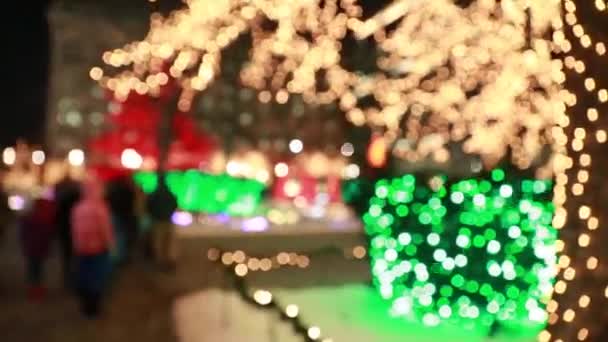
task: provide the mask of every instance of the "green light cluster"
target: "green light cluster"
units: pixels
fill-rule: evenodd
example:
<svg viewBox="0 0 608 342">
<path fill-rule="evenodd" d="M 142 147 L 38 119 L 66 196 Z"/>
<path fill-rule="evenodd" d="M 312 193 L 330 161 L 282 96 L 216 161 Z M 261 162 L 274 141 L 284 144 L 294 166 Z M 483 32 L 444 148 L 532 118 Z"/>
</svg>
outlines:
<svg viewBox="0 0 608 342">
<path fill-rule="evenodd" d="M 553 288 L 557 232 L 551 225 L 554 209 L 551 202 L 552 182 L 539 180 L 509 180 L 503 170 L 496 169 L 485 179 L 468 179 L 452 182 L 443 177 L 436 176 L 424 183 L 409 174 L 399 178 L 378 180 L 367 211 L 363 216 L 366 232 L 370 238 L 370 253 L 374 282 L 383 297 L 392 301 L 392 314 L 422 321 L 425 325 L 432 326 L 447 322 L 463 325 L 481 324 L 489 328 L 496 322 L 505 325 L 543 326 L 548 318 L 543 305 L 549 298 Z"/>
<path fill-rule="evenodd" d="M 172 193 L 177 197 L 179 208 L 186 211 L 207 213 L 211 214 L 224 213 L 234 216 L 250 216 L 256 211 L 260 204 L 265 185 L 255 180 L 240 179 L 225 175 L 211 175 L 191 170 L 183 172 L 179 171 L 168 172 L 166 180 L 167 184 Z M 141 172 L 134 175 L 135 182 L 147 193 L 153 192 L 157 188 L 158 178 L 155 172 Z"/>
</svg>

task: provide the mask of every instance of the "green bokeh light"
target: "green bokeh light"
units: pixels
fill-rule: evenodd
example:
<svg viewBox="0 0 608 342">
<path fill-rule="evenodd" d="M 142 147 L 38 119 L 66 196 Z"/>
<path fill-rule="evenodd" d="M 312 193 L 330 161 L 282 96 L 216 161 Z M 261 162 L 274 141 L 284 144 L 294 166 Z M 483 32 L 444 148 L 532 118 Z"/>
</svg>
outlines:
<svg viewBox="0 0 608 342">
<path fill-rule="evenodd" d="M 254 214 L 260 204 L 265 185 L 254 180 L 239 179 L 226 175 L 211 175 L 192 170 L 183 172 L 179 171 L 167 172 L 166 182 L 170 190 L 177 198 L 179 208 L 186 211 L 207 213 L 211 214 L 224 213 L 234 216 L 248 216 Z M 156 173 L 148 172 L 139 172 L 134 175 L 134 181 L 147 193 L 153 192 L 159 183 Z"/>
<path fill-rule="evenodd" d="M 470 179 L 451 181 L 442 176 L 440 183 L 434 179 L 427 185 L 412 175 L 378 182 L 368 210 L 363 216 L 366 231 L 372 239 L 370 254 L 372 260 L 374 281 L 382 296 L 393 303 L 392 314 L 405 317 L 432 326 L 448 322 L 464 326 L 478 324 L 488 328 L 495 323 L 519 327 L 541 327 L 546 324 L 547 316 L 544 307 L 553 289 L 557 232 L 551 225 L 554 209 L 551 200 L 552 183 L 548 181 L 514 179 L 502 170 L 493 170 L 487 179 Z"/>
</svg>

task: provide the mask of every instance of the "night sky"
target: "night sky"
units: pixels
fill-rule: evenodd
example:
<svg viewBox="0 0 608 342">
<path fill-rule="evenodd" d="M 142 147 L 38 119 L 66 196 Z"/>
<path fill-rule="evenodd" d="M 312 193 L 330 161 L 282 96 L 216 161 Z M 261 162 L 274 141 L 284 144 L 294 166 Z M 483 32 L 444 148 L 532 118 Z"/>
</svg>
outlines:
<svg viewBox="0 0 608 342">
<path fill-rule="evenodd" d="M 6 77 L 2 103 L 4 120 L 0 126 L 0 147 L 14 144 L 17 139 L 22 138 L 29 142 L 40 144 L 44 142 L 44 138 L 49 71 L 49 30 L 46 12 L 50 0 L 31 0 L 22 5 L 16 5 L 17 9 L 12 9 L 5 11 L 19 20 L 12 21 L 10 31 L 4 34 L 7 38 L 6 45 L 8 53 L 4 56 L 6 61 L 3 72 Z"/>
</svg>

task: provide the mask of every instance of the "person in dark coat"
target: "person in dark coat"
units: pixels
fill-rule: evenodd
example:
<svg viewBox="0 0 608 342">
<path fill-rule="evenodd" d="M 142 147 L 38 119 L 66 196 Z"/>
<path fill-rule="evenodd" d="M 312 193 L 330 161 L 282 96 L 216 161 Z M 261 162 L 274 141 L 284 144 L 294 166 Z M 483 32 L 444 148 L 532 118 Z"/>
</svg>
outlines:
<svg viewBox="0 0 608 342">
<path fill-rule="evenodd" d="M 28 289 L 28 298 L 35 300 L 40 300 L 45 296 L 46 290 L 43 280 L 43 275 L 44 265 L 48 257 L 52 239 L 55 228 L 55 207 L 53 202 L 48 199 L 41 198 L 35 200 L 32 205 L 22 217 L 19 221 L 19 234 L 22 249 L 26 262 Z"/>
<path fill-rule="evenodd" d="M 135 206 L 136 198 L 136 191 L 135 186 L 130 177 L 126 176 L 115 179 L 109 182 L 107 188 L 106 197 L 111 213 L 113 225 L 114 226 L 117 245 L 116 257 L 118 262 L 125 262 L 129 260 L 138 236 L 139 229 Z"/>
<path fill-rule="evenodd" d="M 56 214 L 57 236 L 58 234 L 62 262 L 62 266 L 64 283 L 67 288 L 72 288 L 74 279 L 74 268 L 73 251 L 71 217 L 71 213 L 74 207 L 80 198 L 80 184 L 68 176 L 56 185 L 55 190 Z"/>
<path fill-rule="evenodd" d="M 7 227 L 11 221 L 11 212 L 8 206 L 8 196 L 4 190 L 0 188 L 0 240 L 2 239 Z"/>
<path fill-rule="evenodd" d="M 174 237 L 173 226 L 171 218 L 177 207 L 177 201 L 175 196 L 167 186 L 164 173 L 160 173 L 158 179 L 158 185 L 156 189 L 147 199 L 147 208 L 148 214 L 152 222 L 152 241 L 155 258 L 159 265 L 168 270 L 172 270 L 175 268 L 176 256 L 176 249 Z"/>
</svg>

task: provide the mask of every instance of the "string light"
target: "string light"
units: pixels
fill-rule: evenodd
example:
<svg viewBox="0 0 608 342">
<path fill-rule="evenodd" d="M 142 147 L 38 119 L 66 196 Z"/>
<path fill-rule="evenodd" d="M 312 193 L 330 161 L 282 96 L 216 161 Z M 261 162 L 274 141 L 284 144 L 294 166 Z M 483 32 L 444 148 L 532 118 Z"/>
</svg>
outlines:
<svg viewBox="0 0 608 342">
<path fill-rule="evenodd" d="M 106 64 L 117 68 L 132 67 L 116 76 L 109 76 L 96 66 L 91 71 L 91 77 L 123 99 L 133 90 L 141 94 L 158 95 L 170 77 L 176 79 L 183 90 L 181 103 L 189 109 L 194 92 L 204 90 L 219 73 L 222 50 L 248 30 L 253 40 L 249 60 L 241 71 L 242 84 L 259 90 L 259 101 L 286 103 L 290 93 L 300 94 L 308 103 L 339 103 L 347 118 L 357 125 L 365 123 L 383 130 L 390 144 L 401 135 L 413 142 L 411 150 L 403 152 L 402 158 L 417 160 L 430 155 L 439 161 L 449 158 L 449 150 L 443 147 L 453 141 L 462 142 L 466 153 L 478 154 L 489 164 L 497 162 L 511 149 L 514 165 L 527 169 L 551 139 L 551 129 L 564 110 L 557 91 L 564 78 L 559 61 L 551 60 L 551 43 L 541 38 L 559 14 L 559 0 L 549 0 L 542 3 L 512 0 L 507 12 L 495 1 L 476 2 L 463 9 L 450 0 L 422 1 L 396 1 L 366 21 L 362 20 L 363 11 L 355 0 L 314 0 L 278 5 L 272 0 L 224 0 L 218 1 L 190 0 L 186 7 L 166 17 L 152 16 L 150 31 L 145 39 L 105 53 L 103 59 Z M 347 70 L 340 64 L 344 39 L 350 30 L 359 40 L 373 35 L 378 49 L 377 70 L 368 74 Z M 379 105 L 365 108 L 362 104 L 367 97 L 373 97 Z M 524 12 L 531 11 L 529 36 Z M 327 87 L 319 89 L 316 75 L 320 75 Z M 268 28 L 264 23 L 266 19 L 276 22 L 276 28 Z M 581 72 L 585 69 L 583 64 L 575 63 L 574 67 Z M 396 29 L 386 33 L 386 25 L 395 25 Z M 458 30 L 436 30 L 448 26 Z M 490 138 L 496 143 L 486 144 Z"/>
<path fill-rule="evenodd" d="M 416 2 L 399 1 L 378 12 L 373 18 L 363 21 L 361 8 L 352 1 L 310 1 L 278 6 L 271 0 L 226 0 L 216 1 L 190 0 L 186 9 L 175 12 L 167 18 L 153 16 L 150 31 L 145 40 L 105 53 L 102 60 L 113 67 L 132 69 L 115 76 L 107 76 L 103 70 L 91 69 L 90 76 L 115 93 L 117 99 L 123 99 L 133 90 L 141 94 L 158 95 L 162 86 L 174 77 L 183 89 L 180 109 L 188 107 L 194 92 L 204 90 L 220 71 L 221 51 L 244 32 L 251 31 L 253 41 L 250 61 L 241 72 L 242 83 L 258 90 L 260 102 L 287 102 L 290 93 L 301 94 L 305 101 L 312 103 L 338 102 L 348 119 L 357 125 L 365 124 L 385 130 L 388 141 L 403 136 L 412 142 L 412 148 L 399 156 L 414 161 L 430 155 L 443 159 L 447 152 L 443 147 L 453 141 L 463 142 L 465 152 L 479 154 L 487 164 L 496 163 L 511 149 L 514 165 L 529 168 L 544 144 L 554 142 L 553 168 L 557 179 L 569 172 L 579 181 L 570 187 L 574 196 L 584 196 L 584 181 L 593 175 L 578 172 L 591 167 L 590 140 L 585 136 L 595 134 L 596 142 L 606 142 L 606 131 L 593 131 L 570 138 L 565 130 L 573 120 L 566 119 L 566 108 L 578 105 L 577 95 L 559 89 L 565 78 L 563 67 L 584 77 L 586 91 L 595 92 L 597 104 L 608 103 L 608 93 L 590 73 L 589 64 L 572 56 L 573 45 L 564 32 L 565 24 L 583 49 L 593 49 L 598 56 L 606 55 L 606 44 L 586 32 L 583 22 L 576 15 L 577 7 L 573 0 L 564 0 L 564 22 L 559 17 L 559 0 L 538 1 L 512 0 L 510 11 L 498 11 L 506 2 L 478 1 L 463 10 L 448 0 Z M 366 75 L 346 70 L 340 65 L 341 41 L 350 30 L 359 38 L 374 36 L 378 47 L 378 72 Z M 563 228 L 569 215 L 566 209 L 568 178 L 554 186 L 555 215 L 552 224 L 557 228 Z M 578 219 L 585 222 L 590 231 L 596 230 L 599 224 L 589 211 L 578 209 Z M 531 39 L 526 39 L 525 11 L 529 8 L 531 13 Z M 318 90 L 313 75 L 322 74 L 328 89 Z M 579 246 L 588 246 L 592 237 L 585 233 L 577 237 Z M 586 115 L 590 122 L 598 121 L 599 111 L 590 107 Z M 364 108 L 360 103 L 366 97 L 373 97 L 379 105 Z M 262 23 L 266 18 L 276 22 L 277 28 L 268 32 Z M 595 9 L 606 13 L 606 0 L 595 0 Z M 554 29 L 552 44 L 540 38 L 550 28 Z M 567 284 L 560 279 L 555 286 L 556 293 L 565 293 Z M 551 52 L 565 53 L 563 61 L 551 61 Z M 436 30 L 438 21 L 459 30 Z M 388 33 L 383 28 L 393 24 L 395 29 Z M 523 137 L 513 133 L 520 131 L 527 132 Z"/>
<path fill-rule="evenodd" d="M 422 184 L 427 183 L 410 174 L 391 179 L 383 179 L 377 182 L 367 211 L 363 216 L 366 232 L 371 236 L 369 252 L 374 283 L 382 297 L 391 301 L 391 315 L 396 316 L 419 317 L 423 325 L 434 326 L 441 322 L 464 321 L 486 325 L 492 323 L 479 318 L 488 316 L 507 321 L 544 325 L 549 315 L 545 313 L 544 304 L 550 300 L 558 259 L 556 255 L 557 231 L 550 225 L 553 214 L 550 200 L 551 182 L 536 180 L 513 180 L 502 169 L 496 169 L 486 178 L 449 181 L 442 177 L 432 177 L 427 188 Z M 458 222 L 457 230 L 444 230 L 442 222 Z M 556 285 L 556 292 L 565 291 L 568 285 L 563 281 Z M 567 273 L 569 279 L 575 279 L 576 271 L 571 266 Z M 559 263 L 564 266 L 569 262 L 569 258 L 560 258 Z M 507 309 L 503 300 L 512 302 L 513 310 Z M 486 273 L 479 275 L 479 265 L 484 265 Z M 534 255 L 535 261 L 525 259 L 523 255 Z M 523 226 L 535 226 L 536 230 L 523 230 Z M 544 237 L 541 241 L 531 236 L 536 233 Z M 453 316 L 447 309 L 460 308 Z M 534 290 L 522 283 L 534 283 Z M 523 303 L 518 310 L 515 303 Z"/>
<path fill-rule="evenodd" d="M 568 182 L 567 171 L 579 182 L 572 185 L 572 192 L 576 197 L 585 195 L 583 184 L 593 177 L 592 160 L 589 151 L 593 146 L 594 139 L 597 143 L 605 143 L 605 136 L 601 129 L 586 131 L 584 127 L 574 128 L 570 151 L 562 151 L 563 158 L 575 162 L 571 162 L 557 174 L 557 178 L 562 180 L 556 188 L 554 202 L 561 205 L 567 204 L 570 209 L 578 210 L 576 217 L 569 224 L 575 226 L 577 217 L 592 233 L 599 227 L 599 219 L 593 216 L 590 202 L 584 203 L 589 200 L 585 197 L 580 200 L 572 199 L 566 202 L 565 193 L 562 189 Z M 573 268 L 567 268 L 561 267 L 570 264 L 570 258 L 566 255 L 561 255 L 559 265 L 561 270 L 560 279 L 555 285 L 555 294 L 562 295 L 567 291 L 584 291 L 588 283 L 577 280 L 574 286 L 567 287 L 565 281 L 573 281 L 576 270 L 583 272 L 592 272 L 596 270 L 599 262 L 598 257 L 590 256 L 584 262 L 576 261 L 586 254 L 584 250 L 577 247 L 588 247 L 592 240 L 592 235 L 585 233 L 575 235 L 576 241 L 567 241 L 569 247 L 568 251 L 575 252 L 577 257 L 573 263 Z M 584 80 L 582 85 L 584 90 L 593 94 L 598 105 L 608 102 L 608 91 L 600 86 L 598 78 L 593 76 L 588 66 L 593 65 L 587 61 L 579 60 L 573 55 L 572 44 L 566 37 L 563 23 L 554 28 L 558 30 L 553 34 L 553 41 L 557 48 L 556 52 L 563 53 L 563 63 L 566 68 L 582 75 Z M 571 33 L 582 49 L 591 49 L 598 57 L 606 54 L 606 46 L 604 42 L 595 40 L 585 27 L 586 23 L 577 16 L 577 7 L 575 1 L 569 0 L 564 0 L 563 4 L 565 24 L 569 27 Z M 588 338 L 590 321 L 583 318 L 575 320 L 575 312 L 571 309 L 564 309 L 563 314 L 563 321 L 575 329 L 564 327 L 553 327 L 557 335 L 575 333 L 578 340 L 582 341 Z M 599 120 L 599 110 L 593 106 L 586 109 L 586 118 L 591 124 Z M 581 308 L 586 308 L 589 304 L 594 293 L 580 295 L 578 303 Z M 565 98 L 566 104 L 572 107 L 577 105 L 576 95 L 572 94 Z M 606 0 L 595 0 L 595 6 L 598 11 L 606 11 Z M 558 316 L 553 316 L 556 310 L 552 310 L 548 321 L 553 325 L 558 322 Z M 570 120 L 562 120 L 569 123 L 561 127 L 567 127 L 572 122 L 578 121 L 572 112 Z M 566 136 L 558 145 L 567 146 L 570 137 Z M 563 301 L 573 297 L 559 296 L 556 300 Z M 593 140 L 589 139 L 588 134 L 595 132 Z M 557 207 L 556 212 L 567 212 Z M 556 336 L 554 341 L 564 341 Z M 588 275 L 584 275 L 585 279 L 589 279 Z M 572 336 L 565 340 L 573 340 Z"/>
<path fill-rule="evenodd" d="M 277 310 L 280 314 L 284 314 L 288 318 L 299 328 L 295 331 L 301 331 L 302 337 L 312 340 L 319 340 L 321 337 L 321 330 L 318 326 L 312 325 L 307 327 L 302 325 L 300 318 L 300 308 L 294 304 L 290 304 L 282 308 L 278 303 L 272 292 L 264 289 L 250 290 L 245 282 L 245 286 L 239 286 L 238 288 L 241 295 L 261 307 L 273 309 Z M 222 253 L 218 248 L 212 248 L 207 251 L 208 260 L 215 261 L 220 261 L 226 266 L 230 266 L 234 261 L 244 262 L 248 260 L 248 264 L 254 260 L 261 260 L 261 264 L 267 259 L 269 263 L 271 259 L 265 258 L 261 259 L 251 258 L 244 252 L 239 250 L 234 252 L 226 252 Z M 242 263 L 236 266 L 242 266 L 243 276 L 235 271 L 235 280 L 242 281 L 241 278 L 247 275 L 247 267 Z M 331 342 L 333 341 L 330 337 L 325 337 L 320 341 L 325 342 Z M 279 253 L 279 255 L 286 254 L 290 256 L 296 253 Z"/>
</svg>

